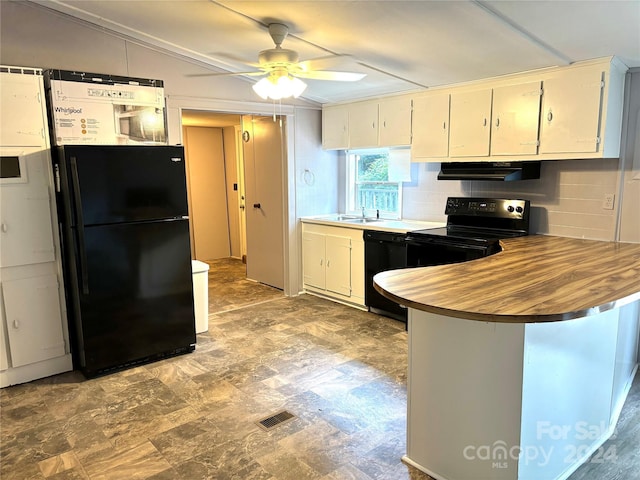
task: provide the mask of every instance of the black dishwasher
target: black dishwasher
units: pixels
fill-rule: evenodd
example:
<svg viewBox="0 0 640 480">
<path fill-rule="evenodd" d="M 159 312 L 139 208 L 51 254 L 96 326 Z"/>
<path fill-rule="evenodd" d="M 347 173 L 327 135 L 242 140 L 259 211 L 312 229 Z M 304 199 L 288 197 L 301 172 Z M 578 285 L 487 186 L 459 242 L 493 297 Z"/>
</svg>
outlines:
<svg viewBox="0 0 640 480">
<path fill-rule="evenodd" d="M 407 309 L 388 299 L 376 291 L 373 285 L 373 276 L 379 272 L 407 267 L 407 251 L 406 234 L 378 231 L 365 230 L 363 235 L 365 247 L 365 277 L 366 281 L 365 292 L 365 303 L 371 312 L 390 317 L 405 322 L 407 321 Z"/>
</svg>

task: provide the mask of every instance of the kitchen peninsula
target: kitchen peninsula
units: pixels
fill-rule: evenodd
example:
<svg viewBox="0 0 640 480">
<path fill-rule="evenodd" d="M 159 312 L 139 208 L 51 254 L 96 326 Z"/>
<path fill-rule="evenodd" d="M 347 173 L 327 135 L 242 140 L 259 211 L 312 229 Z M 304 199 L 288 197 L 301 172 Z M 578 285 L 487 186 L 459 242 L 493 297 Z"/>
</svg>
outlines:
<svg viewBox="0 0 640 480">
<path fill-rule="evenodd" d="M 409 307 L 408 425 L 406 461 L 440 480 L 517 479 L 565 479 L 593 454 L 590 461 L 616 461 L 615 442 L 605 450 L 601 444 L 611 436 L 637 368 L 640 301 L 640 245 L 536 235 L 501 240 L 502 252 L 485 258 L 457 264 L 383 272 L 374 277 L 376 289 L 384 295 Z"/>
</svg>

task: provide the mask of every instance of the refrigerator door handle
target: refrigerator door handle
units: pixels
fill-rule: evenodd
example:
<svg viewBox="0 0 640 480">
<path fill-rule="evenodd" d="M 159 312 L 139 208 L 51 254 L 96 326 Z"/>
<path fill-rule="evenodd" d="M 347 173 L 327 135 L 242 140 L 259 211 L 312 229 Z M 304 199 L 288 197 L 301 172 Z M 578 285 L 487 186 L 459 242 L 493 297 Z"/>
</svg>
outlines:
<svg viewBox="0 0 640 480">
<path fill-rule="evenodd" d="M 75 216 L 77 237 L 78 255 L 80 271 L 80 282 L 83 294 L 88 295 L 89 293 L 87 262 L 85 246 L 84 225 L 79 180 L 76 157 L 71 155 L 70 161 L 72 180 L 72 188 L 75 207 L 73 210 Z"/>
</svg>

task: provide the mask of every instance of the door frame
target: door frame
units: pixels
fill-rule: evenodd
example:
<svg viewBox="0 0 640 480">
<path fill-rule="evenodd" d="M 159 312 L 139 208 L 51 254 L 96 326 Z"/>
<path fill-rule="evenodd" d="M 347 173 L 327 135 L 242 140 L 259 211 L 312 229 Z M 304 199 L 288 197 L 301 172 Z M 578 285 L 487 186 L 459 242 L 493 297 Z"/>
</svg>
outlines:
<svg viewBox="0 0 640 480">
<path fill-rule="evenodd" d="M 240 250 L 240 256 L 244 263 L 246 263 L 247 246 L 246 243 L 246 192 L 245 177 L 242 132 L 241 126 L 234 126 L 236 146 L 236 164 L 238 180 L 238 204 L 239 208 L 238 212 L 239 222 Z"/>
<path fill-rule="evenodd" d="M 279 105 L 277 115 L 286 116 L 284 162 L 282 170 L 283 198 L 283 223 L 285 227 L 283 232 L 284 262 L 284 295 L 289 296 L 299 295 L 300 275 L 300 261 L 299 257 L 300 249 L 297 238 L 297 230 L 295 182 L 289 182 L 290 177 L 295 179 L 295 151 L 294 147 L 295 133 L 295 107 L 290 105 Z M 169 145 L 183 145 L 182 130 L 182 110 L 194 110 L 241 115 L 256 115 L 273 116 L 275 105 L 259 103 L 197 98 L 180 96 L 168 96 L 166 104 L 167 120 L 167 136 Z"/>
</svg>

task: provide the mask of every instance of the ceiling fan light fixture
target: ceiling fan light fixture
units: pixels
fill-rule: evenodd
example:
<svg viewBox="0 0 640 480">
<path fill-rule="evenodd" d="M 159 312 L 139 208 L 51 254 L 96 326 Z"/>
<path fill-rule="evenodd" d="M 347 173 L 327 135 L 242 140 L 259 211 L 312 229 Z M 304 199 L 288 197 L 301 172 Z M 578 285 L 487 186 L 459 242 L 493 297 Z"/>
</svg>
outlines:
<svg viewBox="0 0 640 480">
<path fill-rule="evenodd" d="M 299 97 L 306 88 L 307 85 L 299 79 L 285 74 L 281 76 L 270 76 L 262 79 L 252 86 L 253 90 L 262 98 L 265 99 L 279 100 L 283 98 L 293 97 L 295 98 Z"/>
</svg>

